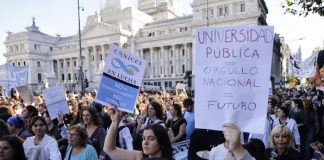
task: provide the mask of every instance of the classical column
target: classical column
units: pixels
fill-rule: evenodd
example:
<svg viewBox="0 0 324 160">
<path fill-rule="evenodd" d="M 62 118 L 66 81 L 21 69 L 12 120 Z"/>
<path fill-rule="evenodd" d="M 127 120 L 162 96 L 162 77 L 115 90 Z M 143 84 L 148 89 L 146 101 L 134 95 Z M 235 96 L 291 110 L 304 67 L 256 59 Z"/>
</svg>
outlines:
<svg viewBox="0 0 324 160">
<path fill-rule="evenodd" d="M 176 69 L 176 62 L 175 64 L 176 60 L 175 58 L 176 52 L 176 45 L 172 45 L 172 50 L 173 54 L 172 61 L 173 71 L 172 75 L 175 75 Z"/>
<path fill-rule="evenodd" d="M 67 65 L 66 58 L 63 58 L 63 64 L 64 78 L 64 82 L 68 81 L 67 80 Z"/>
<path fill-rule="evenodd" d="M 165 73 L 164 62 L 165 58 L 164 57 L 164 48 L 165 47 L 161 46 L 161 52 L 162 60 L 161 58 L 162 65 L 161 63 L 162 69 L 162 71 L 161 76 L 164 77 Z"/>
<path fill-rule="evenodd" d="M 152 75 L 152 78 L 154 73 L 153 70 L 154 72 L 153 67 L 153 50 L 154 52 L 153 48 L 150 48 L 150 65 L 151 63 L 150 68 L 150 78 Z"/>
<path fill-rule="evenodd" d="M 184 59 L 185 73 L 188 69 L 187 58 L 187 45 L 185 42 L 184 47 Z"/>
<path fill-rule="evenodd" d="M 87 73 L 86 77 L 87 75 L 86 79 L 87 77 L 89 82 L 91 78 L 92 81 L 91 74 L 91 61 L 90 48 L 88 47 L 86 47 L 86 54 L 85 59 L 86 65 L 85 63 L 87 70 L 86 75 Z"/>
<path fill-rule="evenodd" d="M 94 48 L 94 73 L 95 75 L 98 71 L 98 51 L 96 45 Z"/>
<path fill-rule="evenodd" d="M 29 85 L 30 83 L 34 83 L 34 79 L 35 77 L 34 72 L 36 69 L 34 65 L 34 59 L 30 59 L 29 62 L 28 78 L 29 80 L 28 81 Z"/>
<path fill-rule="evenodd" d="M 59 84 L 61 82 L 62 78 L 61 73 L 62 75 L 61 70 L 61 64 L 60 59 L 57 59 L 57 75 L 59 76 L 57 76 Z"/>
<path fill-rule="evenodd" d="M 109 50 L 105 50 L 105 44 L 104 44 L 101 46 L 102 50 L 102 59 L 105 63 L 106 58 L 106 54 L 108 51 Z"/>
</svg>

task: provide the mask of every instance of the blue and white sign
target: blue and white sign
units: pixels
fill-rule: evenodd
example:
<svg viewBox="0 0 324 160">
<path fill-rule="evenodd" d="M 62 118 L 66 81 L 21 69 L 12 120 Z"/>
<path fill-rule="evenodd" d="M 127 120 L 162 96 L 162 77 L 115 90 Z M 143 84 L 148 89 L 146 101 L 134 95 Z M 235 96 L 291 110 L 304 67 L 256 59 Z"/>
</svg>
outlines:
<svg viewBox="0 0 324 160">
<path fill-rule="evenodd" d="M 147 62 L 143 59 L 127 52 L 121 49 L 114 45 L 111 45 L 108 56 L 105 62 L 105 65 L 97 96 L 96 101 L 105 105 L 116 106 L 120 110 L 128 112 L 133 112 L 136 100 L 138 94 L 139 86 L 141 85 Z"/>
<path fill-rule="evenodd" d="M 3 64 L 5 65 L 0 65 L 0 85 L 2 85 L 3 86 L 5 90 L 5 93 L 8 97 L 10 94 L 10 90 L 13 88 L 20 86 L 26 85 L 28 82 L 28 66 L 18 67 L 16 67 L 10 64 Z"/>
</svg>

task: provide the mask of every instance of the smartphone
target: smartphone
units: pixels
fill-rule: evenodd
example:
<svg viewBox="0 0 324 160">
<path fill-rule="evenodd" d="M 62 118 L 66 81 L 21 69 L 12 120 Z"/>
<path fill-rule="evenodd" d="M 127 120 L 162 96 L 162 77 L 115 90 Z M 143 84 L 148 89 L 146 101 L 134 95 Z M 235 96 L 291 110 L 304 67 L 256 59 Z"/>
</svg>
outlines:
<svg viewBox="0 0 324 160">
<path fill-rule="evenodd" d="M 271 158 L 272 158 L 276 159 L 278 156 L 278 154 L 274 151 L 272 151 L 271 154 Z"/>
</svg>

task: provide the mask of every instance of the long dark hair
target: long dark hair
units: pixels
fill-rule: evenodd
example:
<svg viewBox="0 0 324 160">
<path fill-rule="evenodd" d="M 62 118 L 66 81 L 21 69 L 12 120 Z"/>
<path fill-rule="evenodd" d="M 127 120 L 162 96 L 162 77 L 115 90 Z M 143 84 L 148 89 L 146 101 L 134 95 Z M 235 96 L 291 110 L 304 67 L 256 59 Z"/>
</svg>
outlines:
<svg viewBox="0 0 324 160">
<path fill-rule="evenodd" d="M 27 159 L 24 152 L 23 146 L 19 139 L 15 136 L 5 136 L 0 139 L 0 141 L 6 141 L 11 147 L 13 151 L 13 155 L 12 159 L 17 160 L 27 160 Z"/>
<path fill-rule="evenodd" d="M 161 104 L 158 102 L 154 101 L 149 104 L 154 108 L 156 115 L 156 117 L 161 120 L 163 119 L 163 110 Z M 148 106 L 147 107 L 148 109 Z"/>
<path fill-rule="evenodd" d="M 92 121 L 97 127 L 98 125 L 99 127 L 100 123 L 97 111 L 96 110 L 94 107 L 88 107 L 90 108 L 86 108 L 82 111 L 81 115 L 82 121 L 83 123 L 83 119 L 82 115 L 84 111 L 88 111 L 91 115 Z"/>
<path fill-rule="evenodd" d="M 172 105 L 174 109 L 177 113 L 176 113 L 179 118 L 182 118 L 183 117 L 182 110 L 181 111 L 182 106 L 179 104 L 175 103 Z"/>
<path fill-rule="evenodd" d="M 167 159 L 169 160 L 173 160 L 173 150 L 171 146 L 171 143 L 169 137 L 167 133 L 167 130 L 162 126 L 158 124 L 155 124 L 147 126 L 144 130 L 152 130 L 157 139 L 157 140 L 160 145 L 160 146 L 162 153 L 162 157 Z"/>
</svg>

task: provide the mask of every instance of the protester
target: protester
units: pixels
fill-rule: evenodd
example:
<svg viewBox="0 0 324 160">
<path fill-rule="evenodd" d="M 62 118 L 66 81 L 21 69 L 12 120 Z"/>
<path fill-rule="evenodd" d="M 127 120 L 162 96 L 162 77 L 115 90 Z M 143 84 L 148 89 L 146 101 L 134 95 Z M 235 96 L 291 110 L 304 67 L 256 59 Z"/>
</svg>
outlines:
<svg viewBox="0 0 324 160">
<path fill-rule="evenodd" d="M 190 98 L 188 98 L 184 100 L 183 105 L 185 109 L 183 116 L 187 123 L 186 128 L 186 139 L 190 139 L 191 135 L 195 128 L 195 124 L 194 107 L 194 101 Z"/>
<path fill-rule="evenodd" d="M 186 121 L 183 117 L 181 109 L 182 108 L 181 105 L 177 104 L 173 104 L 170 108 L 170 112 L 172 117 L 173 118 L 169 119 L 166 125 L 169 129 L 170 134 L 169 135 L 171 142 L 171 144 L 182 141 L 186 139 Z"/>
<path fill-rule="evenodd" d="M 134 149 L 138 150 L 142 150 L 142 144 L 141 146 L 143 132 L 144 128 L 148 127 L 149 125 L 158 124 L 164 127 L 165 127 L 165 124 L 163 120 L 163 112 L 162 107 L 159 102 L 153 101 L 149 103 L 149 104 L 147 107 L 147 112 L 142 111 L 141 114 L 137 120 L 137 126 L 134 138 L 133 139 L 133 145 Z"/>
<path fill-rule="evenodd" d="M 224 130 L 223 134 L 224 132 L 225 143 L 222 144 L 212 149 L 212 150 L 209 156 L 209 160 L 222 160 L 220 159 L 229 160 L 255 160 L 255 158 L 251 156 L 249 152 L 247 152 L 244 148 L 241 143 L 240 136 L 240 132 L 236 125 L 232 123 L 225 123 L 224 125 L 223 123 Z"/>
<path fill-rule="evenodd" d="M 4 122 L 1 118 L 0 120 L 0 138 L 4 137 L 5 136 L 10 135 L 10 131 L 6 123 L 7 122 Z"/>
<path fill-rule="evenodd" d="M 299 133 L 297 124 L 295 120 L 293 119 L 288 118 L 289 114 L 289 112 L 288 108 L 284 107 L 279 107 L 277 111 L 278 119 L 275 119 L 274 124 L 274 126 L 285 125 L 289 128 L 292 133 L 292 134 L 294 138 L 295 144 L 297 145 L 296 148 L 299 148 L 300 144 L 300 135 Z"/>
<path fill-rule="evenodd" d="M 42 116 L 46 121 L 47 126 L 48 128 L 46 133 L 50 136 L 51 136 L 57 140 L 60 140 L 62 138 L 59 127 L 58 128 L 58 123 L 56 119 L 55 118 L 55 122 L 53 121 L 49 115 L 49 114 L 47 111 L 43 113 Z"/>
<path fill-rule="evenodd" d="M 29 132 L 33 132 L 30 130 L 29 129 L 31 125 L 30 122 L 31 124 L 31 119 L 36 116 L 38 116 L 38 112 L 37 108 L 31 105 L 27 105 L 29 106 L 24 107 L 22 111 L 22 116 L 25 120 L 25 127 Z"/>
<path fill-rule="evenodd" d="M 218 131 L 205 129 L 198 129 L 198 128 L 194 130 L 190 138 L 190 142 L 188 152 L 188 160 L 203 160 L 203 158 L 198 156 L 197 153 L 200 152 L 206 152 L 211 150 L 212 148 L 217 146 L 225 142 L 224 136 L 222 131 Z"/>
<path fill-rule="evenodd" d="M 144 113 L 145 114 L 142 114 L 139 120 L 137 128 L 137 133 L 142 130 L 149 125 L 154 124 L 159 124 L 165 127 L 165 125 L 163 121 L 163 112 L 162 107 L 159 102 L 153 101 L 147 106 L 148 110 L 147 111 L 147 115 Z M 145 116 L 149 116 L 147 117 Z"/>
<path fill-rule="evenodd" d="M 285 125 L 280 125 L 273 128 L 273 129 L 270 136 L 270 148 L 266 150 L 267 156 L 270 160 L 301 160 L 302 157 L 301 156 L 300 152 L 293 148 L 294 145 L 293 140 L 293 136 L 291 130 Z"/>
<path fill-rule="evenodd" d="M 26 155 L 25 157 L 24 149 L 21 142 L 20 141 L 16 136 L 5 136 L 0 139 L 0 160 L 27 160 Z"/>
<path fill-rule="evenodd" d="M 14 117 L 10 117 L 7 121 L 7 123 L 9 127 L 12 134 L 25 140 L 28 137 L 34 136 L 31 133 L 24 129 L 25 124 L 24 126 L 24 121 L 23 117 L 19 116 L 12 116 Z"/>
<path fill-rule="evenodd" d="M 167 133 L 166 129 L 160 125 L 156 124 L 147 126 L 144 130 L 143 135 L 143 139 L 142 143 L 143 151 L 138 151 L 134 150 L 132 151 L 126 150 L 116 147 L 116 138 L 118 126 L 121 119 L 121 112 L 117 110 L 111 114 L 112 123 L 109 129 L 106 137 L 104 146 L 104 150 L 112 159 L 121 160 L 141 160 L 145 158 L 154 159 L 152 158 L 157 158 L 165 160 L 172 160 L 172 150 L 170 140 Z"/>
<path fill-rule="evenodd" d="M 91 107 L 92 108 L 87 108 L 82 111 L 82 121 L 86 129 L 88 134 L 89 140 L 92 144 L 96 150 L 100 160 L 105 158 L 105 154 L 103 151 L 103 148 L 105 136 L 106 133 L 104 128 L 100 126 L 100 124 L 97 112 L 95 108 Z"/>
<path fill-rule="evenodd" d="M 30 122 L 32 132 L 36 136 L 28 137 L 23 144 L 24 149 L 26 157 L 31 160 L 35 160 L 38 159 L 43 160 L 47 159 L 54 160 L 61 160 L 61 156 L 60 152 L 58 148 L 58 144 L 56 140 L 46 134 L 47 127 L 46 122 L 44 118 L 39 116 L 36 116 L 31 119 L 31 124 Z"/>
<path fill-rule="evenodd" d="M 70 127 L 68 135 L 68 141 L 69 145 L 67 148 L 67 149 L 64 160 L 97 160 L 98 158 L 97 153 L 94 147 L 88 144 L 87 145 L 88 139 L 88 135 L 86 129 L 81 125 L 75 125 Z"/>
</svg>

